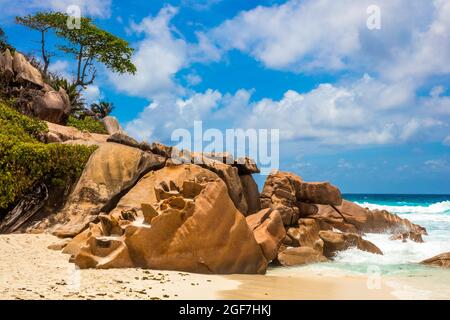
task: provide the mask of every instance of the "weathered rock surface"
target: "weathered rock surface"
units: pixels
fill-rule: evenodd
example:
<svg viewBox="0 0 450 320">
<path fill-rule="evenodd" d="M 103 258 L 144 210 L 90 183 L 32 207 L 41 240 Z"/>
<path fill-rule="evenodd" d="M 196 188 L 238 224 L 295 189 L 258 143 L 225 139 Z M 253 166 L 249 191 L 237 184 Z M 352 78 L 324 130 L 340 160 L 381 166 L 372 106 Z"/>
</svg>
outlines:
<svg viewBox="0 0 450 320">
<path fill-rule="evenodd" d="M 73 127 L 64 126 L 49 122 L 46 122 L 48 129 L 45 139 L 47 143 L 64 143 L 83 144 L 100 145 L 107 142 L 106 141 L 109 136 L 101 134 L 91 133 L 85 131 L 81 131 Z"/>
<path fill-rule="evenodd" d="M 140 143 L 138 142 L 133 138 L 129 136 L 122 131 L 117 131 L 109 137 L 107 139 L 108 142 L 112 142 L 140 149 Z"/>
<path fill-rule="evenodd" d="M 229 165 L 223 163 L 206 157 L 202 157 L 204 158 L 200 161 L 194 160 L 194 163 L 200 163 L 199 165 L 215 173 L 224 181 L 226 185 L 231 199 L 237 208 L 243 215 L 247 215 L 248 209 L 247 203 L 244 194 L 244 192 L 241 181 L 238 174 L 238 169 Z"/>
<path fill-rule="evenodd" d="M 268 208 L 262 210 L 258 213 L 247 216 L 246 219 L 247 223 L 252 231 L 258 244 L 260 245 L 265 257 L 269 261 L 275 260 L 282 241 L 287 234 L 283 225 L 281 217 L 278 211 Z"/>
<path fill-rule="evenodd" d="M 396 215 L 383 210 L 369 210 L 349 201 L 344 200 L 341 206 L 337 206 L 336 210 L 341 214 L 344 221 L 353 225 L 361 232 L 374 233 L 382 233 L 386 232 L 393 233 L 400 233 L 412 231 L 421 234 L 426 234 L 425 228 L 411 223 L 408 219 L 403 219 Z"/>
<path fill-rule="evenodd" d="M 420 263 L 423 264 L 433 266 L 450 268 L 450 252 L 446 252 L 448 253 L 443 253 L 433 257 L 425 260 Z"/>
<path fill-rule="evenodd" d="M 118 121 L 115 117 L 111 116 L 105 116 L 101 121 L 104 125 L 109 135 L 112 135 L 117 132 L 122 131 L 123 131 Z"/>
<path fill-rule="evenodd" d="M 178 166 L 168 166 L 156 171 L 151 171 L 142 177 L 132 189 L 123 196 L 111 212 L 111 215 L 118 216 L 124 211 L 135 212 L 139 215 L 143 215 L 142 208 L 142 204 L 153 204 L 157 202 L 160 197 L 168 197 L 172 194 L 178 194 L 179 192 L 173 185 L 181 185 L 184 192 L 192 196 L 198 192 L 197 185 L 188 181 L 194 181 L 213 180 L 219 177 L 212 172 L 196 165 L 180 165 Z"/>
<path fill-rule="evenodd" d="M 108 212 L 111 208 L 108 207 L 113 205 L 123 193 L 133 186 L 143 174 L 153 169 L 160 169 L 164 164 L 164 159 L 156 155 L 133 148 L 113 143 L 105 143 L 98 148 L 91 156 L 74 190 L 71 194 L 64 208 L 52 220 L 57 224 L 52 230 L 55 235 L 63 237 L 68 237 L 77 235 L 87 227 L 89 223 L 95 221 L 99 213 L 103 211 Z"/>
<path fill-rule="evenodd" d="M 247 215 L 250 215 L 260 211 L 261 208 L 260 195 L 257 184 L 251 175 L 246 174 L 239 176 L 242 186 L 245 200 L 247 204 L 248 209 L 247 211 Z"/>
<path fill-rule="evenodd" d="M 153 142 L 151 145 L 151 149 L 150 151 L 154 153 L 162 156 L 166 158 L 170 158 L 172 154 L 172 149 L 173 147 L 162 144 L 157 142 Z"/>
<path fill-rule="evenodd" d="M 12 81 L 14 77 L 13 62 L 13 58 L 9 49 L 7 49 L 1 54 L 0 55 L 0 73 L 3 78 L 4 79 L 8 82 Z"/>
<path fill-rule="evenodd" d="M 285 226 L 289 226 L 295 223 L 299 217 L 299 210 L 296 205 L 297 199 L 296 195 L 298 190 L 300 190 L 300 186 L 302 182 L 301 178 L 291 173 L 278 171 L 269 175 L 266 180 L 261 195 L 261 208 L 271 208 L 279 211 Z"/>
<path fill-rule="evenodd" d="M 382 255 L 381 250 L 371 242 L 363 239 L 360 235 L 352 233 L 343 233 L 331 231 L 319 231 L 319 237 L 324 241 L 323 249 L 323 253 L 325 257 L 331 258 L 335 255 L 337 251 L 342 251 L 350 248 L 355 247 L 360 250 Z"/>
<path fill-rule="evenodd" d="M 325 257 L 318 251 L 310 247 L 291 247 L 280 251 L 278 254 L 278 261 L 281 265 L 286 266 L 291 266 L 308 264 L 328 261 L 329 260 Z"/>
<path fill-rule="evenodd" d="M 54 243 L 50 244 L 47 248 L 51 250 L 55 250 L 58 251 L 63 250 L 72 239 L 70 238 L 64 238 L 66 239 L 62 239 Z"/>
<path fill-rule="evenodd" d="M 222 180 L 217 178 L 211 179 L 205 178 L 213 173 L 192 165 L 168 167 L 156 172 L 155 176 L 165 170 L 175 180 L 170 180 L 166 185 L 162 182 L 155 190 L 156 203 L 151 204 L 157 214 L 147 220 L 123 210 L 120 216 L 113 213 L 102 219 L 100 224 L 91 224 L 90 228 L 73 240 L 74 245 L 69 244 L 65 250 L 73 254 L 72 260 L 81 268 L 141 267 L 154 269 L 177 270 L 191 272 L 224 274 L 231 273 L 264 273 L 267 266 L 267 262 L 244 217 L 235 207 L 228 194 L 226 186 Z M 191 180 L 180 181 L 191 173 L 196 171 Z M 200 181 L 202 174 L 204 179 Z"/>
<path fill-rule="evenodd" d="M 302 182 L 298 191 L 297 196 L 300 201 L 306 201 L 311 203 L 320 204 L 339 205 L 342 203 L 342 199 L 341 194 L 339 189 L 328 182 Z"/>
<path fill-rule="evenodd" d="M 34 115 L 40 119 L 55 123 L 63 123 L 67 118 L 70 112 L 71 108 L 69 100 L 64 90 L 63 89 L 59 91 L 51 91 L 45 92 L 43 96 L 36 96 L 33 102 L 32 107 Z"/>
<path fill-rule="evenodd" d="M 244 215 L 248 215 L 248 206 L 244 194 L 243 186 L 239 177 L 238 170 L 237 168 L 219 161 L 214 158 L 219 157 L 227 157 L 223 154 L 211 156 L 207 154 L 192 152 L 185 150 L 178 150 L 177 148 L 164 145 L 160 143 L 152 143 L 150 150 L 154 153 L 168 158 L 167 162 L 177 165 L 190 163 L 198 165 L 215 173 L 225 182 L 230 196 L 237 209 Z"/>
<path fill-rule="evenodd" d="M 297 202 L 296 204 L 299 210 L 299 213 L 300 217 L 306 217 L 317 214 L 319 210 L 319 206 L 315 204 L 303 202 Z"/>
<path fill-rule="evenodd" d="M 249 175 L 253 174 L 260 173 L 260 171 L 255 161 L 252 159 L 248 157 L 240 157 L 235 160 L 232 164 L 234 166 L 238 169 L 238 173 L 241 175 Z M 223 161 L 225 162 L 223 163 L 229 163 L 227 162 Z"/>
<path fill-rule="evenodd" d="M 323 249 L 323 240 L 319 237 L 319 233 L 321 229 L 320 223 L 314 219 L 303 218 L 298 220 L 298 227 L 292 227 L 288 229 L 287 234 L 291 239 L 291 244 L 293 247 L 306 246 L 314 249 L 320 253 L 322 253 Z"/>
<path fill-rule="evenodd" d="M 414 232 L 410 231 L 411 232 L 397 233 L 393 235 L 388 239 L 393 240 L 402 240 L 402 242 L 407 242 L 408 239 L 415 242 L 419 243 L 423 243 L 424 242 L 421 234 L 419 233 Z"/>
<path fill-rule="evenodd" d="M 41 88 L 45 85 L 44 84 L 40 71 L 33 66 L 31 64 L 24 56 L 24 55 L 15 50 L 13 60 L 13 67 L 15 75 L 15 81 L 21 83 L 31 83 Z"/>
</svg>

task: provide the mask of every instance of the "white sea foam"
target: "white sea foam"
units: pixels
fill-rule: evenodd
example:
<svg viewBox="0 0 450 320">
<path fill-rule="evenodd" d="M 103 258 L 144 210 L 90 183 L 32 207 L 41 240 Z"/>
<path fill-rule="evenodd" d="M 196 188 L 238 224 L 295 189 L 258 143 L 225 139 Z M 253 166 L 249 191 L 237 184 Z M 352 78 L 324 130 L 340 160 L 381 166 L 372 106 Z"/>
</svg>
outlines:
<svg viewBox="0 0 450 320">
<path fill-rule="evenodd" d="M 441 253 L 450 251 L 450 243 L 447 236 L 440 234 L 434 234 L 430 236 L 423 236 L 425 243 L 418 243 L 411 241 L 404 242 L 397 240 L 389 240 L 390 235 L 384 234 L 366 234 L 364 238 L 370 241 L 380 248 L 383 253 L 381 256 L 361 251 L 355 248 L 340 252 L 338 254 L 335 261 L 345 263 L 371 265 L 395 265 L 411 263 L 416 263 Z"/>
<path fill-rule="evenodd" d="M 375 204 L 366 202 L 355 202 L 361 206 L 366 207 L 372 210 L 375 209 L 386 210 L 390 212 L 397 213 L 426 213 L 424 214 L 433 213 L 450 213 L 450 201 L 443 201 L 439 202 L 426 206 L 415 206 L 407 205 L 395 206 Z"/>
</svg>

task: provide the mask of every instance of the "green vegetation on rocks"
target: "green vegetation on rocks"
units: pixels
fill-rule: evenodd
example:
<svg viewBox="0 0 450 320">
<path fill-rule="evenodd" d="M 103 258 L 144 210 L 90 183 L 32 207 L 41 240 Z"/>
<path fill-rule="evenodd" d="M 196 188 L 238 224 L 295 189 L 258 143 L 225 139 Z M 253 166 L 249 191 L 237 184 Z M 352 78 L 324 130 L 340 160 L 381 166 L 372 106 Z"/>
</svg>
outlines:
<svg viewBox="0 0 450 320">
<path fill-rule="evenodd" d="M 97 119 L 89 116 L 87 116 L 82 119 L 77 119 L 77 118 L 73 116 L 69 116 L 67 123 L 67 127 L 68 126 L 74 127 L 82 131 L 87 131 L 91 133 L 106 134 L 108 133 L 103 123 Z"/>
<path fill-rule="evenodd" d="M 39 141 L 48 129 L 45 123 L 21 114 L 8 106 L 5 102 L 0 100 L 0 209 L 8 208 L 26 194 L 35 183 L 44 182 L 49 186 L 54 185 L 62 185 L 74 181 L 78 178 L 95 147 L 59 144 L 46 144 Z"/>
</svg>

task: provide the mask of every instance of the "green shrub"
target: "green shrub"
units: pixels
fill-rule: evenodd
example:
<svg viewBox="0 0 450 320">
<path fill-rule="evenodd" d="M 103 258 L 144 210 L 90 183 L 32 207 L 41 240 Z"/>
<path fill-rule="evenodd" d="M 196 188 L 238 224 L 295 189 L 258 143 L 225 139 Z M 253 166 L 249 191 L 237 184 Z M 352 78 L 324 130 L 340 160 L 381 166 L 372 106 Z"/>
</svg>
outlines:
<svg viewBox="0 0 450 320">
<path fill-rule="evenodd" d="M 44 122 L 27 117 L 10 108 L 0 101 L 0 208 L 7 208 L 13 204 L 31 188 L 36 182 L 43 182 L 49 185 L 63 185 L 78 178 L 95 147 L 59 144 L 46 144 L 39 142 L 37 138 L 48 130 Z"/>
<path fill-rule="evenodd" d="M 75 127 L 76 128 L 83 131 L 87 131 L 92 133 L 107 134 L 106 128 L 105 127 L 102 122 L 92 117 L 87 116 L 83 119 L 78 119 L 70 115 L 67 122 L 67 126 Z"/>
<path fill-rule="evenodd" d="M 3 126 L 8 124 L 11 128 L 15 127 L 21 135 L 24 133 L 39 140 L 40 136 L 48 131 L 48 129 L 45 122 L 35 119 L 29 117 L 18 112 L 10 107 L 4 102 L 0 101 L 0 121 L 2 121 L 2 125 L 1 129 L 3 132 Z"/>
</svg>

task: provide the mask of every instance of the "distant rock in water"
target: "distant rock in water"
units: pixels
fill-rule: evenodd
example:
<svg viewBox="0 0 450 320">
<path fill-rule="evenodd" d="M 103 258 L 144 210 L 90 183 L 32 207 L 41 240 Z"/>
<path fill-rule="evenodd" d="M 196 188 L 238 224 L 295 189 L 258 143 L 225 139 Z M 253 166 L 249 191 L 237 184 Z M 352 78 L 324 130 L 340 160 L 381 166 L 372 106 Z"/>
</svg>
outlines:
<svg viewBox="0 0 450 320">
<path fill-rule="evenodd" d="M 425 260 L 420 263 L 423 264 L 433 266 L 450 268 L 450 252 L 446 252 L 448 253 L 443 253 L 433 257 Z"/>
</svg>

